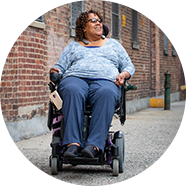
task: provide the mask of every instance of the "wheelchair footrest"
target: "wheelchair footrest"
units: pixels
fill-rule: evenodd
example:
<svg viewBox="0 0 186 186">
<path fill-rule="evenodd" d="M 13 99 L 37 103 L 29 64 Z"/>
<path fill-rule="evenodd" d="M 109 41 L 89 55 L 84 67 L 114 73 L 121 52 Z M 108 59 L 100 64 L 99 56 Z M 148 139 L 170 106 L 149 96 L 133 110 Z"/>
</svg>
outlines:
<svg viewBox="0 0 186 186">
<path fill-rule="evenodd" d="M 74 158 L 63 158 L 66 159 L 68 162 L 69 163 L 73 165 L 86 165 L 84 164 L 89 165 L 103 165 L 104 163 L 104 159 L 102 155 L 94 158 L 82 157 L 80 157 L 78 156 Z"/>
</svg>

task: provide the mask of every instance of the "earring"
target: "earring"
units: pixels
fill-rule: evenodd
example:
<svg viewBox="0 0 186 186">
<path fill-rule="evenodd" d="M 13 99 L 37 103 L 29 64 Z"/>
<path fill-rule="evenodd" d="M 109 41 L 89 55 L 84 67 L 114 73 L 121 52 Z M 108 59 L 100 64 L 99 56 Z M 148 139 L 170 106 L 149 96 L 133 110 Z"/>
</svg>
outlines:
<svg viewBox="0 0 186 186">
<path fill-rule="evenodd" d="M 102 35 L 101 38 L 104 39 L 105 39 L 105 35 Z"/>
</svg>

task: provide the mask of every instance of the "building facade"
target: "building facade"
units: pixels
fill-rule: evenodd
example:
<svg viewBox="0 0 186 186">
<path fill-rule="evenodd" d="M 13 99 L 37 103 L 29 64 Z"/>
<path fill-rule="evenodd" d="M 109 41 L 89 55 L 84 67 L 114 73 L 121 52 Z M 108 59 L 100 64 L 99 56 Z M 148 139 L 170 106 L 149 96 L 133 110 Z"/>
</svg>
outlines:
<svg viewBox="0 0 186 186">
<path fill-rule="evenodd" d="M 186 85 L 186 56 L 185 58 L 186 50 L 186 46 L 185 42 L 186 38 L 185 32 L 186 26 L 186 0 L 151 0 L 151 12 L 150 10 L 151 18 L 151 63 L 151 86 L 150 91 L 151 89 L 151 95 L 158 96 L 164 94 L 164 73 L 168 70 L 171 74 L 171 93 L 179 93 L 181 99 L 185 99 L 185 90 L 182 90 L 184 85 Z"/>
<path fill-rule="evenodd" d="M 1 106 L 3 115 L 5 122 L 12 125 L 16 122 L 27 121 L 32 119 L 37 115 L 47 117 L 48 104 L 49 100 L 49 91 L 48 87 L 49 77 L 49 70 L 58 60 L 61 53 L 68 44 L 74 40 L 75 32 L 75 21 L 80 12 L 92 9 L 100 12 L 103 18 L 103 22 L 108 26 L 110 31 L 107 37 L 115 39 L 122 44 L 128 53 L 136 69 L 136 71 L 129 83 L 137 85 L 138 89 L 127 94 L 127 101 L 138 100 L 147 101 L 146 106 L 149 107 L 149 98 L 155 96 L 160 96 L 164 94 L 164 73 L 168 70 L 171 74 L 171 93 L 176 95 L 180 99 L 181 92 L 180 87 L 184 82 L 182 66 L 178 56 L 171 42 L 161 30 L 150 20 L 142 14 L 128 7 L 107 1 L 91 0 L 87 0 L 70 3 L 56 8 L 48 12 L 37 19 L 26 28 L 19 37 L 11 49 L 6 60 L 2 74 L 0 91 L 1 99 Z"/>
</svg>

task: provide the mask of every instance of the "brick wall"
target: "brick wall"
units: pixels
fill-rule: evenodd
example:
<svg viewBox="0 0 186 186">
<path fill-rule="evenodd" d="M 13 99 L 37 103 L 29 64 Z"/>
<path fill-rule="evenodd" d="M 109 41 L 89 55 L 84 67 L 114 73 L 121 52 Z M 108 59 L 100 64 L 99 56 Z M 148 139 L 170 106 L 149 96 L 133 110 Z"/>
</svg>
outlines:
<svg viewBox="0 0 186 186">
<path fill-rule="evenodd" d="M 160 49 L 159 47 L 160 55 L 160 61 L 161 59 L 160 68 L 160 94 L 163 94 L 164 92 L 164 80 L 165 78 L 164 73 L 168 70 L 171 74 L 171 86 L 170 91 L 171 93 L 180 91 L 181 75 L 180 76 L 181 69 L 181 65 L 180 60 L 177 54 L 175 57 L 172 54 L 172 44 L 170 40 L 168 40 L 168 50 L 169 54 L 168 55 L 164 55 L 164 44 L 163 39 L 164 35 L 163 31 L 160 30 Z"/>
<path fill-rule="evenodd" d="M 178 13 L 177 13 L 179 16 L 178 24 L 179 36 L 178 36 L 180 40 L 179 41 L 178 45 L 182 47 L 183 44 L 184 42 L 186 46 L 186 1 L 184 0 L 180 0 L 177 6 L 178 6 Z M 181 89 L 181 98 L 182 100 L 186 100 L 186 89 Z M 180 79 L 181 83 L 181 85 L 185 85 L 185 80 L 186 74 L 184 76 L 183 78 L 183 73 L 185 73 L 186 72 L 182 71 Z M 180 63 L 179 62 L 181 70 L 183 70 L 183 65 L 181 61 L 181 55 L 179 59 Z M 186 54 L 186 47 L 185 45 L 185 52 L 183 47 L 179 50 Z M 184 58 L 183 60 L 185 61 L 184 65 L 186 66 L 186 55 L 183 54 Z"/>
<path fill-rule="evenodd" d="M 41 29 L 30 27 L 26 28 L 24 32 L 20 35 L 15 43 L 12 48 L 7 58 L 2 75 L 1 84 L 1 103 L 3 115 L 6 121 L 13 121 L 21 119 L 29 119 L 33 117 L 33 111 L 37 110 L 37 107 L 41 107 L 44 112 L 48 109 L 48 98 L 49 90 L 47 85 L 49 81 L 48 71 L 58 60 L 61 53 L 70 41 L 69 31 L 70 27 L 70 4 L 68 4 L 54 9 L 48 12 L 44 15 L 45 29 Z M 28 107 L 28 109 L 24 108 Z"/>
<path fill-rule="evenodd" d="M 151 96 L 159 96 L 160 94 L 160 56 L 159 45 L 160 47 L 159 38 L 159 29 L 152 21 L 151 24 L 151 49 L 150 47 L 151 53 L 151 88 L 150 86 L 151 92 Z"/>
<path fill-rule="evenodd" d="M 17 80 L 18 84 L 18 103 L 19 107 L 23 107 L 27 105 L 40 104 L 42 104 L 44 100 L 43 98 L 44 94 L 43 90 L 44 88 L 44 67 L 46 64 L 45 49 L 46 41 L 46 37 L 44 31 L 34 29 L 30 27 L 25 30 L 17 40 L 18 44 L 18 76 Z"/>
<path fill-rule="evenodd" d="M 129 92 L 127 94 L 127 100 L 144 98 L 149 97 L 150 79 L 150 27 L 150 23 L 149 19 L 142 14 L 138 13 L 138 40 L 140 49 L 134 49 L 132 46 L 132 10 L 129 8 L 124 6 L 120 6 L 121 17 L 123 15 L 125 15 L 126 19 L 126 25 L 124 28 L 120 23 L 121 42 L 124 47 L 129 55 L 136 69 L 135 73 L 133 77 L 130 81 L 131 84 L 134 84 L 138 86 L 138 90 Z M 121 22 L 122 24 L 122 19 L 121 18 Z"/>
<path fill-rule="evenodd" d="M 173 44 L 168 39 L 168 50 L 169 54 L 167 55 L 164 54 L 164 35 L 163 31 L 159 28 L 152 21 L 151 24 L 151 31 L 152 35 L 151 50 L 151 60 L 152 58 L 151 69 L 152 73 L 151 74 L 152 83 L 151 92 L 152 90 L 154 91 L 153 96 L 159 96 L 163 94 L 164 94 L 164 89 L 165 75 L 164 75 L 167 70 L 171 73 L 171 87 L 170 91 L 171 93 L 178 92 L 180 91 L 181 75 L 181 63 L 178 55 L 174 56 L 172 54 L 172 48 Z"/>
<path fill-rule="evenodd" d="M 17 20 L 16 15 L 17 17 L 17 7 L 14 0 L 6 1 L 4 0 L 0 2 L 0 57 L 0 91 L 0 114 L 1 120 L 5 121 L 8 120 L 16 119 L 15 117 L 18 113 L 18 96 L 17 92 L 18 88 L 18 70 L 17 47 L 18 43 L 17 38 L 17 23 L 16 25 Z"/>
<path fill-rule="evenodd" d="M 64 49 L 74 38 L 70 36 L 70 4 L 66 4 L 49 11 L 44 16 L 45 29 L 41 29 L 30 27 L 26 28 L 14 44 L 9 53 L 2 73 L 0 93 L 2 110 L 5 121 L 15 121 L 23 118 L 28 119 L 32 118 L 40 107 L 40 113 L 46 114 L 48 107 L 48 100 L 49 91 L 47 85 L 49 81 L 48 71 L 58 60 L 61 53 Z M 156 25 L 152 24 L 151 33 L 152 31 L 152 42 L 150 46 L 150 20 L 142 14 L 138 13 L 138 32 L 140 49 L 139 50 L 132 48 L 132 11 L 130 8 L 120 5 L 120 39 L 118 40 L 125 48 L 132 60 L 136 68 L 135 76 L 129 82 L 138 86 L 138 90 L 129 92 L 127 94 L 127 100 L 138 99 L 150 97 L 150 89 L 153 88 L 158 96 L 164 93 L 164 72 L 168 69 L 171 73 L 171 92 L 179 91 L 179 78 L 180 62 L 178 57 L 171 57 L 171 44 L 169 41 L 169 56 L 164 56 L 162 48 L 163 48 L 163 33 Z M 84 10 L 94 9 L 101 12 L 105 22 L 109 28 L 110 32 L 108 37 L 111 37 L 111 2 L 95 0 L 84 1 Z M 125 15 L 126 19 L 126 26 L 122 27 L 122 15 Z M 152 51 L 152 63 L 150 63 L 150 47 Z"/>
</svg>

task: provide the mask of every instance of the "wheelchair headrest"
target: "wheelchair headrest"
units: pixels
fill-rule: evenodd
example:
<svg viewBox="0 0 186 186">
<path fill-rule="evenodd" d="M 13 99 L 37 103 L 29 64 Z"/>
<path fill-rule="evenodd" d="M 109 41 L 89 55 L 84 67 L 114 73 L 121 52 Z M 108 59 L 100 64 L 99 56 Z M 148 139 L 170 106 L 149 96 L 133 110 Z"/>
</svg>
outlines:
<svg viewBox="0 0 186 186">
<path fill-rule="evenodd" d="M 108 35 L 109 31 L 109 29 L 106 24 L 102 23 L 105 37 Z"/>
</svg>

